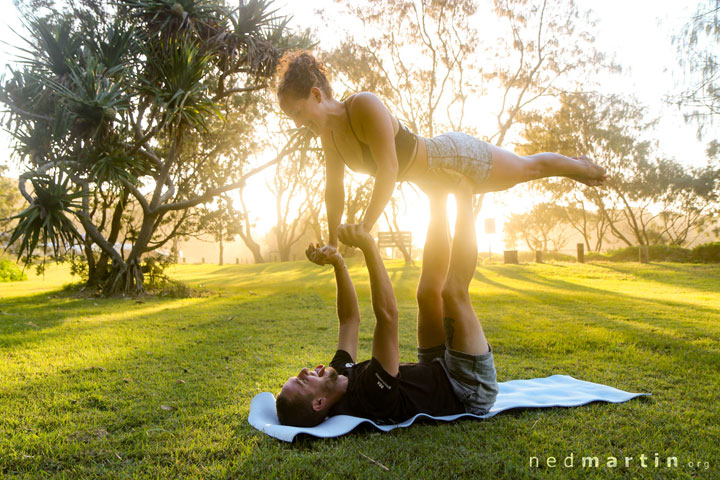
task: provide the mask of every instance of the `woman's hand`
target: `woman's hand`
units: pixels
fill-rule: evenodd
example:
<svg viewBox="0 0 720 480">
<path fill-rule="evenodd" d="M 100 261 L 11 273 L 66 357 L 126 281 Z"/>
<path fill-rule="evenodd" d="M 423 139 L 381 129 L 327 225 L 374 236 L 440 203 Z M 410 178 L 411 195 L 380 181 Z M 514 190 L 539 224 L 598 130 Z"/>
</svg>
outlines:
<svg viewBox="0 0 720 480">
<path fill-rule="evenodd" d="M 374 240 L 365 228 L 363 224 L 344 224 L 339 226 L 338 231 L 338 236 L 341 241 L 346 244 L 353 247 L 357 247 L 363 250 L 374 245 Z"/>
</svg>

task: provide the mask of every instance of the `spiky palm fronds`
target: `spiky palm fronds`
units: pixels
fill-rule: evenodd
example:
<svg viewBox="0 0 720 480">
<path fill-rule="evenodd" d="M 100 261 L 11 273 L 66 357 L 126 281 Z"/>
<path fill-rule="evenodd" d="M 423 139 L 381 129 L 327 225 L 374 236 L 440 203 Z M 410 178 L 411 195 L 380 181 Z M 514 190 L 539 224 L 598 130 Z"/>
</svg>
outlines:
<svg viewBox="0 0 720 480">
<path fill-rule="evenodd" d="M 145 175 L 150 175 L 152 171 L 152 164 L 141 155 L 128 155 L 126 148 L 112 139 L 108 139 L 108 141 L 99 146 L 98 151 L 90 152 L 83 162 L 87 168 L 87 173 L 93 183 L 107 185 L 111 188 L 118 188 L 125 182 L 135 185 L 139 184 L 139 178 Z"/>
<path fill-rule="evenodd" d="M 36 175 L 29 179 L 33 186 L 35 195 L 33 203 L 24 210 L 11 218 L 19 220 L 8 242 L 9 246 L 20 239 L 20 247 L 18 253 L 18 259 L 25 258 L 27 264 L 42 239 L 43 252 L 47 252 L 48 244 L 52 245 L 54 253 L 57 257 L 61 247 L 67 249 L 81 241 L 82 237 L 75 227 L 71 218 L 74 214 L 73 210 L 81 208 L 77 199 L 81 197 L 81 193 L 73 190 L 69 177 L 57 172 L 54 176 L 44 175 Z"/>
<path fill-rule="evenodd" d="M 124 64 L 108 68 L 92 55 L 88 54 L 85 61 L 85 66 L 73 65 L 68 74 L 64 83 L 48 78 L 44 79 L 45 83 L 58 95 L 69 114 L 75 118 L 75 133 L 81 136 L 96 135 L 100 132 L 103 126 L 114 121 L 117 113 L 127 109 L 129 105 L 130 96 L 125 90 L 121 82 L 117 82 L 112 78 L 121 73 L 125 68 Z"/>
<path fill-rule="evenodd" d="M 261 33 L 278 20 L 277 9 L 272 10 L 270 6 L 272 2 L 265 0 L 240 0 L 239 5 L 228 18 L 231 24 L 236 37 L 243 41 L 260 37 Z"/>
<path fill-rule="evenodd" d="M 218 25 L 218 18 L 222 18 L 225 12 L 223 6 L 212 0 L 117 0 L 117 4 L 128 11 L 132 17 L 140 20 L 146 23 L 151 34 L 160 32 L 163 37 L 173 36 L 181 33 L 186 30 L 191 29 L 201 34 L 214 31 Z"/>
<path fill-rule="evenodd" d="M 81 50 L 82 38 L 73 30 L 72 19 L 61 17 L 56 24 L 50 24 L 47 19 L 32 19 L 24 26 L 33 35 L 32 39 L 21 36 L 29 46 L 29 48 L 17 48 L 28 56 L 20 56 L 21 62 L 28 65 L 35 70 L 46 71 L 60 77 L 69 73 L 72 65 L 77 63 Z"/>
<path fill-rule="evenodd" d="M 5 84 L 0 87 L 0 101 L 8 105 L 14 113 L 19 113 L 31 118 L 27 120 L 41 120 L 44 118 L 49 118 L 54 112 L 54 103 L 51 97 L 51 92 L 36 76 L 31 74 L 27 71 L 11 71 L 11 77 Z"/>
<path fill-rule="evenodd" d="M 21 158 L 27 158 L 32 166 L 36 161 L 37 157 L 45 156 L 51 147 L 52 133 L 52 126 L 44 122 L 37 122 L 37 123 L 20 126 L 10 133 L 17 142 L 14 143 L 13 147 L 16 154 Z"/>
<path fill-rule="evenodd" d="M 185 37 L 180 37 L 167 42 L 157 43 L 147 51 L 148 61 L 150 68 L 146 77 L 142 79 L 144 93 L 154 96 L 165 110 L 165 123 L 174 128 L 185 125 L 207 132 L 207 115 L 216 115 L 222 119 L 222 114 L 208 94 L 208 87 L 205 81 L 206 77 L 213 67 L 215 60 L 211 54 L 202 52 L 198 43 Z"/>
<path fill-rule="evenodd" d="M 228 17 L 234 34 L 234 38 L 226 42 L 234 47 L 236 60 L 242 64 L 256 77 L 269 77 L 274 75 L 277 61 L 285 50 L 299 48 L 309 48 L 314 45 L 311 40 L 309 30 L 296 34 L 290 34 L 289 25 L 292 17 L 278 15 L 278 9 L 272 9 L 272 0 L 239 0 L 239 7 Z"/>
<path fill-rule="evenodd" d="M 90 52 L 97 59 L 99 64 L 114 72 L 113 75 L 107 74 L 109 76 L 114 76 L 123 71 L 128 67 L 130 63 L 137 61 L 137 59 L 132 57 L 132 53 L 137 51 L 136 43 L 137 41 L 137 31 L 133 26 L 128 24 L 124 18 L 115 18 L 114 22 L 105 28 L 103 35 L 98 35 L 96 31 L 94 35 L 88 35 L 86 42 Z M 103 27 L 96 24 L 94 25 L 89 25 L 85 28 L 97 30 Z"/>
</svg>

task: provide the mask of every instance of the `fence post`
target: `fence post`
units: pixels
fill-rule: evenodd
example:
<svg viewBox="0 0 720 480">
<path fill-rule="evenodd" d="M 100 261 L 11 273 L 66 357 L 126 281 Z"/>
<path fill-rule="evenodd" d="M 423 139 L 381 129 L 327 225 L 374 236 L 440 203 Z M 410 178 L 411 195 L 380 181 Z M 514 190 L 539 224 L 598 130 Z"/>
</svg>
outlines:
<svg viewBox="0 0 720 480">
<path fill-rule="evenodd" d="M 519 264 L 518 257 L 518 251 L 516 250 L 505 250 L 504 253 L 504 263 L 507 264 Z"/>
<path fill-rule="evenodd" d="M 542 252 L 541 250 L 536 250 L 535 255 L 535 259 L 536 263 L 543 263 Z"/>
<path fill-rule="evenodd" d="M 647 245 L 640 245 L 639 248 L 639 262 L 642 263 L 649 263 L 649 250 Z"/>
<path fill-rule="evenodd" d="M 182 259 L 182 263 L 185 264 L 186 262 L 186 257 L 183 257 Z"/>
<path fill-rule="evenodd" d="M 584 263 L 584 244 L 582 243 L 577 243 L 577 262 L 580 263 Z"/>
<path fill-rule="evenodd" d="M 205 263 L 205 259 L 203 256 L 201 259 L 201 263 L 204 264 Z"/>
</svg>

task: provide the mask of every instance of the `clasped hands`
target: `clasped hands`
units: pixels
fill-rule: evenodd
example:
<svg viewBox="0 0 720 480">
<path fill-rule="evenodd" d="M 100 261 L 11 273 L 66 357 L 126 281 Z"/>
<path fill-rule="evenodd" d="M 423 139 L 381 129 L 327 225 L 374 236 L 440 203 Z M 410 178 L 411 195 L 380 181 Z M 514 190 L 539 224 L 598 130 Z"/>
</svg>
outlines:
<svg viewBox="0 0 720 480">
<path fill-rule="evenodd" d="M 363 249 L 374 244 L 374 240 L 361 224 L 343 224 L 338 227 L 338 238 L 347 245 Z M 324 265 L 331 264 L 335 266 L 342 262 L 342 258 L 337 250 L 336 246 L 330 244 L 323 246 L 310 244 L 306 250 L 306 256 L 310 261 L 319 265 Z"/>
</svg>

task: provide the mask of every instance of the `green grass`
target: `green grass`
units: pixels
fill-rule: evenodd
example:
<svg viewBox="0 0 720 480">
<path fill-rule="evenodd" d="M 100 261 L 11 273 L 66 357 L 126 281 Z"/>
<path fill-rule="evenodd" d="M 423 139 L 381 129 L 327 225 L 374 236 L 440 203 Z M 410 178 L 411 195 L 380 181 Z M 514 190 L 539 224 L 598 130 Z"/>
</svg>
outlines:
<svg viewBox="0 0 720 480">
<path fill-rule="evenodd" d="M 562 374 L 635 392 L 653 392 L 653 396 L 618 404 L 597 403 L 577 408 L 513 411 L 485 421 L 460 421 L 450 424 L 424 423 L 382 434 L 365 427 L 344 437 L 326 440 L 301 439 L 290 445 L 258 433 L 246 422 L 251 398 L 261 391 L 276 392 L 285 379 L 301 367 L 329 361 L 334 349 L 337 332 L 331 271 L 302 262 L 254 266 L 177 266 L 170 276 L 210 290 L 210 295 L 186 299 L 78 299 L 61 289 L 70 279 L 66 267 L 51 268 L 44 279 L 31 275 L 27 282 L 0 283 L 0 477 L 15 478 L 520 478 L 720 478 L 720 418 L 718 410 L 720 371 L 720 266 L 680 264 L 559 264 L 479 267 L 471 287 L 472 299 L 494 350 L 499 381 Z M 415 360 L 415 287 L 420 269 L 387 263 L 399 299 L 402 361 Z M 357 262 L 351 266 L 361 303 L 360 359 L 369 359 L 373 325 L 366 270 Z M 579 457 L 620 458 L 618 468 L 581 468 Z M 557 467 L 530 468 L 531 456 L 558 458 Z M 677 456 L 678 468 L 654 467 L 655 453 L 661 459 Z M 575 468 L 559 466 L 570 453 L 575 457 Z M 638 457 L 646 454 L 648 467 L 642 469 Z M 366 458 L 370 457 L 390 469 L 386 472 Z M 625 457 L 633 457 L 629 468 L 624 468 Z"/>
</svg>

